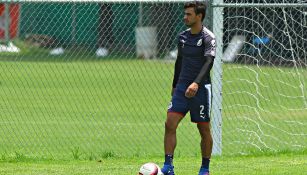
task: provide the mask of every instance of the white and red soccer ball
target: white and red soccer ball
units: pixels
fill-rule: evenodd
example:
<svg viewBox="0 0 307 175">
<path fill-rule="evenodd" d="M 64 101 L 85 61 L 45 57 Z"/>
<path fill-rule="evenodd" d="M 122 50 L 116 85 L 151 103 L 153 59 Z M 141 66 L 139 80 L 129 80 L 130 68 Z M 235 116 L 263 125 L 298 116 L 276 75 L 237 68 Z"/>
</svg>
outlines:
<svg viewBox="0 0 307 175">
<path fill-rule="evenodd" d="M 159 167 L 159 166 L 154 163 L 153 163 L 149 162 L 151 163 L 146 163 L 143 165 L 141 167 L 139 171 L 139 175 L 163 175 L 160 168 Z"/>
</svg>

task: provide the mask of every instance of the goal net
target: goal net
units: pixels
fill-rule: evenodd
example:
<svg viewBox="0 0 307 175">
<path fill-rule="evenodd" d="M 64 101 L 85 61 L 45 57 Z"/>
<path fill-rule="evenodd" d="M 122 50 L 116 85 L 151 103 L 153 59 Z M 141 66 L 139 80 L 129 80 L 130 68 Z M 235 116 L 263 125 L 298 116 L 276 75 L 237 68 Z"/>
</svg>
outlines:
<svg viewBox="0 0 307 175">
<path fill-rule="evenodd" d="M 226 63 L 223 68 L 223 147 L 228 147 L 233 149 L 225 149 L 224 153 L 235 154 L 247 154 L 254 152 L 301 150 L 306 149 L 307 137 L 306 125 L 307 107 L 306 67 L 307 65 L 306 53 L 307 43 L 307 35 L 306 31 L 307 27 L 307 6 L 306 2 L 300 1 L 283 1 L 282 5 L 279 1 L 272 0 L 261 3 L 247 3 L 252 1 L 226 0 L 224 8 L 224 34 L 223 39 L 225 52 L 223 58 Z"/>
</svg>

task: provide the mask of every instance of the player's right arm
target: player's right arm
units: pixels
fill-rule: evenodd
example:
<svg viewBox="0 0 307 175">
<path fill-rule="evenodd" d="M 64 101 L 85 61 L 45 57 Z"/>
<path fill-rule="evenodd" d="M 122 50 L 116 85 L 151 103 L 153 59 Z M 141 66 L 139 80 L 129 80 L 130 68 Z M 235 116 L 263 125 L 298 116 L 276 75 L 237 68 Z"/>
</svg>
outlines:
<svg viewBox="0 0 307 175">
<path fill-rule="evenodd" d="M 178 46 L 178 49 L 177 58 L 175 64 L 174 76 L 172 86 L 172 90 L 171 94 L 172 96 L 176 87 L 177 81 L 178 83 L 179 75 L 181 70 L 182 58 L 179 48 Z"/>
</svg>

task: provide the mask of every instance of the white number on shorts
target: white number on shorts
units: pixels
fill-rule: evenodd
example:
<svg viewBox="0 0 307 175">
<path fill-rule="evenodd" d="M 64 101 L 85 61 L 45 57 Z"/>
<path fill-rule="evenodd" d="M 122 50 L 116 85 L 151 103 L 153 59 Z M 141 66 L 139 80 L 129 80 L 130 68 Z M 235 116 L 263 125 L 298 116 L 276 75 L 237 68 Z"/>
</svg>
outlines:
<svg viewBox="0 0 307 175">
<path fill-rule="evenodd" d="M 200 105 L 200 116 L 201 118 L 205 118 L 204 113 L 205 115 L 204 111 L 204 107 L 205 109 L 204 105 Z"/>
</svg>

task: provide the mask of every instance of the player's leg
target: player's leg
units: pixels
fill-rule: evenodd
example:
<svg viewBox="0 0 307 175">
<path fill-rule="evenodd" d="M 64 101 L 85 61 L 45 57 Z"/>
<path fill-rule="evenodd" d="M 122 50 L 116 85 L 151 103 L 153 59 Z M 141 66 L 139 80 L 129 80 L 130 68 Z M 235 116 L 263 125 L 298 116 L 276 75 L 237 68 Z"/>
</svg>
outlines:
<svg viewBox="0 0 307 175">
<path fill-rule="evenodd" d="M 176 130 L 178 126 L 178 125 L 184 116 L 183 114 L 179 113 L 172 112 L 168 112 L 167 117 L 167 119 L 165 123 L 165 131 L 164 142 L 164 146 L 165 154 L 174 154 L 174 152 L 176 145 Z"/>
<path fill-rule="evenodd" d="M 177 84 L 176 88 L 173 95 L 172 100 L 168 108 L 167 118 L 165 124 L 164 146 L 165 156 L 165 160 L 163 168 L 161 170 L 164 174 L 165 175 L 172 175 L 174 174 L 173 167 L 174 169 L 173 163 L 173 159 L 174 153 L 176 146 L 177 141 L 176 140 L 176 130 L 180 122 L 183 118 L 187 112 L 188 108 L 187 103 L 187 99 L 184 95 L 187 85 L 183 84 Z"/>
<path fill-rule="evenodd" d="M 181 120 L 183 119 L 184 115 L 185 114 L 174 112 L 168 112 L 167 114 L 167 118 L 165 124 L 164 146 L 165 156 L 165 160 L 163 168 L 161 170 L 164 175 L 173 175 L 174 173 L 173 159 L 175 148 L 177 143 L 176 136 L 176 130 Z"/>
<path fill-rule="evenodd" d="M 213 141 L 210 129 L 210 124 L 208 123 L 198 123 L 197 125 L 199 132 L 201 136 L 201 144 L 200 142 L 202 157 L 202 164 L 200 170 L 199 175 L 204 175 L 209 174 L 209 167 L 212 150 Z"/>
<path fill-rule="evenodd" d="M 209 174 L 209 167 L 210 159 L 212 151 L 212 147 L 213 143 L 211 134 L 210 129 L 210 119 L 211 97 L 211 86 L 210 84 L 202 86 L 198 91 L 198 92 L 195 97 L 193 97 L 189 103 L 190 112 L 191 114 L 191 121 L 197 123 L 197 127 L 199 131 L 201 138 L 201 144 L 200 142 L 202 157 L 202 164 L 199 173 L 199 175 L 205 175 Z"/>
</svg>

